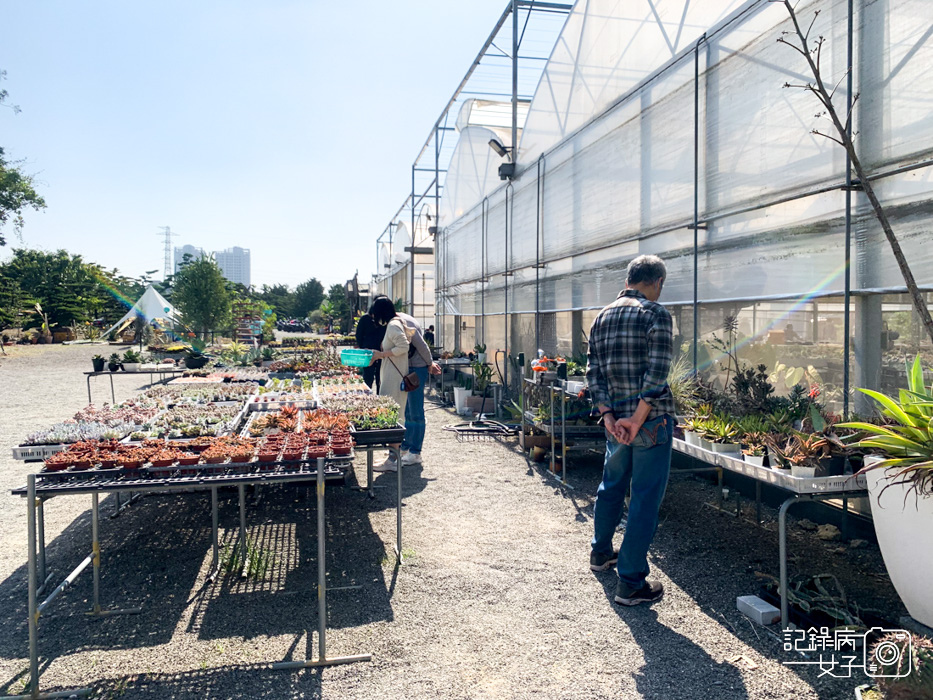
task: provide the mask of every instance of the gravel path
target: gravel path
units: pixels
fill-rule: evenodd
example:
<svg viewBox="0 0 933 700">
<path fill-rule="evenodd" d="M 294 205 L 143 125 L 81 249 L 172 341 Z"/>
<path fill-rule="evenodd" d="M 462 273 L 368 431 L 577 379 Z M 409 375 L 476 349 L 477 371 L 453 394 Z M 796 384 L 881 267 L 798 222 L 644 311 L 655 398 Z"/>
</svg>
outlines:
<svg viewBox="0 0 933 700">
<path fill-rule="evenodd" d="M 230 574 L 206 583 L 211 558 L 209 498 L 203 493 L 144 497 L 116 519 L 102 518 L 102 604 L 117 607 L 143 606 L 142 614 L 88 620 L 92 580 L 88 572 L 54 603 L 39 625 L 43 691 L 92 685 L 98 698 L 582 698 L 721 699 L 848 698 L 864 679 L 838 680 L 780 664 L 789 659 L 776 638 L 755 627 L 735 610 L 735 596 L 757 591 L 756 572 L 778 573 L 775 528 L 760 530 L 702 507 L 714 494 L 707 482 L 679 475 L 671 481 L 652 558 L 653 572 L 667 587 L 663 602 L 624 610 L 612 603 L 613 573 L 595 575 L 587 569 L 593 495 L 601 471 L 598 458 L 574 461 L 570 481 L 578 488 L 567 491 L 508 443 L 459 443 L 441 427 L 458 420 L 449 410 L 430 409 L 423 467 L 405 468 L 404 546 L 407 563 L 397 569 L 392 552 L 395 536 L 394 475 L 378 476 L 375 500 L 349 487 L 327 490 L 328 586 L 360 586 L 329 592 L 328 650 L 331 655 L 373 653 L 373 662 L 296 672 L 269 671 L 268 661 L 311 657 L 317 652 L 316 517 L 312 488 L 267 488 L 248 512 L 250 538 L 272 557 L 264 578 L 245 582 Z M 87 402 L 82 372 L 98 348 L 53 346 L 23 348 L 0 365 L 0 694 L 20 692 L 28 679 L 25 562 L 25 505 L 9 494 L 37 466 L 11 460 L 10 450 L 27 432 L 68 417 Z M 89 498 L 56 498 L 47 505 L 48 560 L 59 575 L 75 566 L 89 550 Z M 831 571 L 847 572 L 855 591 L 895 611 L 898 605 L 891 589 L 867 584 L 861 572 L 881 571 L 876 547 L 840 554 L 796 531 L 791 550 Z M 225 542 L 236 536 L 237 507 L 234 495 L 221 494 L 221 529 Z M 119 375 L 115 382 L 119 400 L 139 391 L 142 377 Z M 356 477 L 365 481 L 365 465 L 359 458 Z"/>
</svg>

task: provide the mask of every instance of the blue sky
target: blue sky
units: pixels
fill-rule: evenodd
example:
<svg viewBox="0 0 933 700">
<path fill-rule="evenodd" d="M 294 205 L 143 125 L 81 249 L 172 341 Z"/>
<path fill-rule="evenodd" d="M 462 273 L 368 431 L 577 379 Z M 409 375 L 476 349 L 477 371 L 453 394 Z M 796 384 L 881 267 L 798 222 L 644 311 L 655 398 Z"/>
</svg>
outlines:
<svg viewBox="0 0 933 700">
<path fill-rule="evenodd" d="M 179 235 L 174 244 L 188 243 L 211 250 L 237 245 L 252 249 L 252 283 L 297 283 L 314 276 L 328 285 L 348 279 L 357 269 L 367 281 L 375 267 L 375 240 L 410 190 L 410 167 L 433 124 L 507 4 L 505 0 L 399 0 L 395 2 L 188 0 L 5 1 L 0 4 L 0 69 L 8 73 L 1 86 L 22 113 L 0 107 L 0 145 L 32 175 L 49 207 L 42 213 L 27 213 L 22 244 L 9 229 L 2 260 L 12 247 L 63 248 L 130 275 L 164 267 L 159 227 L 169 226 Z"/>
</svg>

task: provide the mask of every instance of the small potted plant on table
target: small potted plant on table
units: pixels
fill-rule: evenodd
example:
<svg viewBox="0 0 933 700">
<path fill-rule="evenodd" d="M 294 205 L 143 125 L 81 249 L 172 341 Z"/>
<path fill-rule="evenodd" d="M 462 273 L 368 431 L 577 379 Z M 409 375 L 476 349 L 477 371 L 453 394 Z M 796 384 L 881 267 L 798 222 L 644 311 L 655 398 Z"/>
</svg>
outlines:
<svg viewBox="0 0 933 700">
<path fill-rule="evenodd" d="M 101 355 L 99 354 L 92 357 L 92 364 L 94 372 L 103 372 L 106 363 L 106 359 Z"/>
<path fill-rule="evenodd" d="M 108 360 L 108 368 L 110 372 L 114 372 L 118 371 L 121 367 L 121 359 L 118 353 L 112 353 Z"/>
<path fill-rule="evenodd" d="M 141 361 L 141 358 L 140 354 L 132 349 L 128 349 L 124 354 L 122 360 L 123 369 L 128 372 L 137 372 Z"/>
</svg>

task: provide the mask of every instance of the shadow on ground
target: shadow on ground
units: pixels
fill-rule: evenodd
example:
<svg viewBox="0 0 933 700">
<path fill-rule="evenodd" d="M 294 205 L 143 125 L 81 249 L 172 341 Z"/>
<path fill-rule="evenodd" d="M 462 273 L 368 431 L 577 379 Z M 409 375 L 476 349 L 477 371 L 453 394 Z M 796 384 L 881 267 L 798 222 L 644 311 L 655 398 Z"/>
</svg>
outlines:
<svg viewBox="0 0 933 700">
<path fill-rule="evenodd" d="M 212 584 L 205 579 L 212 561 L 210 493 L 204 492 L 144 496 L 112 520 L 113 497 L 101 501 L 101 557 L 100 600 L 103 608 L 142 607 L 142 613 L 93 619 L 86 615 L 93 601 L 92 572 L 90 566 L 48 609 L 39 624 L 39 647 L 41 658 L 56 658 L 85 650 L 155 647 L 171 640 L 182 620 L 188 618 L 186 631 L 201 639 L 244 638 L 285 634 L 296 637 L 289 655 L 299 658 L 313 655 L 313 650 L 296 648 L 302 636 L 310 641 L 317 631 L 317 511 L 313 484 L 266 487 L 247 503 L 247 530 L 251 548 L 264 560 L 260 575 L 245 579 L 228 564 L 237 540 L 239 512 L 236 488 L 220 490 L 221 573 Z M 328 584 L 328 628 L 351 627 L 393 619 L 391 600 L 394 583 L 391 567 L 382 565 L 395 560 L 391 543 L 387 548 L 371 526 L 370 513 L 395 507 L 395 474 L 391 475 L 391 492 L 377 491 L 374 500 L 356 488 L 352 473 L 345 488 L 326 488 L 326 553 Z M 28 658 L 27 597 L 27 568 L 24 564 L 0 584 L 0 658 L 20 659 Z M 55 571 L 52 588 L 91 551 L 89 511 L 73 521 L 47 548 L 49 567 Z M 418 469 L 406 470 L 402 493 L 425 488 Z M 211 679 L 209 674 L 191 674 L 197 681 L 179 677 L 179 692 Z M 10 692 L 20 676 L 0 682 L 0 693 Z M 282 675 L 270 673 L 269 689 L 282 686 Z M 215 672 L 235 676 L 242 670 L 228 669 Z M 248 693 L 231 697 L 257 697 Z"/>
</svg>

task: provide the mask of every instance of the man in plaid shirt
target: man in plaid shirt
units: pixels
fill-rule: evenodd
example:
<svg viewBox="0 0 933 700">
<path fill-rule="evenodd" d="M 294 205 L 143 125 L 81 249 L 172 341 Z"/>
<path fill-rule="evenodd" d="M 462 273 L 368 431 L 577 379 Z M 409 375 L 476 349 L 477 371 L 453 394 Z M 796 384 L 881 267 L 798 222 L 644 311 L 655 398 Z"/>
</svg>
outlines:
<svg viewBox="0 0 933 700">
<path fill-rule="evenodd" d="M 670 468 L 675 407 L 667 379 L 672 359 L 672 320 L 668 311 L 658 303 L 666 275 L 665 263 L 655 255 L 642 255 L 628 265 L 626 287 L 615 301 L 603 309 L 594 321 L 589 339 L 587 378 L 591 396 L 605 424 L 607 441 L 603 478 L 597 492 L 590 566 L 593 571 L 604 571 L 616 564 L 619 578 L 614 599 L 617 604 L 630 605 L 659 600 L 663 595 L 663 587 L 659 582 L 646 580 L 649 571 L 647 553 L 657 527 L 659 507 L 666 489 Z M 628 517 L 622 544 L 617 552 L 613 550 L 612 537 L 621 520 L 625 496 L 631 486 L 631 495 Z"/>
</svg>

